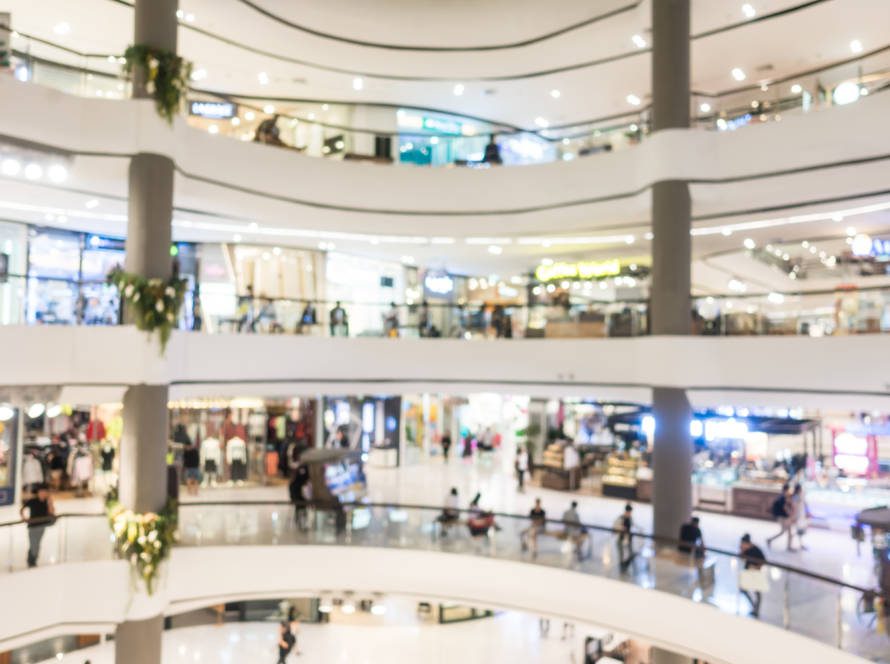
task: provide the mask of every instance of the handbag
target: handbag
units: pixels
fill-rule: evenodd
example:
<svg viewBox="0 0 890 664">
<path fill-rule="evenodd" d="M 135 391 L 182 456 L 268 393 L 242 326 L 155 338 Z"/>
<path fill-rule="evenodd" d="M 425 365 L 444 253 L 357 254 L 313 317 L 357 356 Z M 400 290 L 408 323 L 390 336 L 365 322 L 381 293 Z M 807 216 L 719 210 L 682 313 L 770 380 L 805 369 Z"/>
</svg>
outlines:
<svg viewBox="0 0 890 664">
<path fill-rule="evenodd" d="M 739 586 L 740 590 L 760 592 L 765 592 L 769 590 L 769 585 L 767 577 L 763 568 L 756 569 L 751 568 L 741 570 L 739 577 Z"/>
</svg>

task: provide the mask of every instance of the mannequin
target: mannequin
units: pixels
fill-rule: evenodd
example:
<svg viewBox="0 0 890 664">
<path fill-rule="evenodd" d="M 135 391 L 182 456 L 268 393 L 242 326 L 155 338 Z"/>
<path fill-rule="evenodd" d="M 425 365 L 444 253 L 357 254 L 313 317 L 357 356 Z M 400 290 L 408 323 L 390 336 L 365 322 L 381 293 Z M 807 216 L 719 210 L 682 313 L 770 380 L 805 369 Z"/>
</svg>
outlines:
<svg viewBox="0 0 890 664">
<path fill-rule="evenodd" d="M 106 491 L 116 484 L 114 476 L 114 463 L 116 452 L 114 447 L 109 439 L 106 439 L 99 450 L 100 464 L 100 469 L 103 487 Z"/>
<path fill-rule="evenodd" d="M 75 491 L 75 496 L 82 497 L 89 494 L 89 485 L 93 477 L 94 471 L 94 466 L 92 453 L 87 445 L 80 442 L 69 456 L 68 463 L 68 472 L 71 484 Z"/>
<path fill-rule="evenodd" d="M 241 438 L 236 436 L 228 440 L 226 447 L 226 459 L 230 469 L 230 477 L 231 481 L 241 484 L 247 479 L 247 450 L 245 441 Z"/>
<path fill-rule="evenodd" d="M 202 465 L 204 469 L 205 479 L 205 485 L 216 485 L 219 475 L 222 463 L 221 449 L 219 439 L 212 437 L 208 437 L 201 442 L 200 452 Z"/>
</svg>

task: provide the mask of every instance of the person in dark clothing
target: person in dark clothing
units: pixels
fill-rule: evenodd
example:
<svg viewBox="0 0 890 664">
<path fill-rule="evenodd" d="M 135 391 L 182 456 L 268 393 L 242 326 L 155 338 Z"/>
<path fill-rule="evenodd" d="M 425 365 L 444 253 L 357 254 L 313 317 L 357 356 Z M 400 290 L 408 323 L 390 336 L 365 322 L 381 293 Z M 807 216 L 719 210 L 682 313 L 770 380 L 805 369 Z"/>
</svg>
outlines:
<svg viewBox="0 0 890 664">
<path fill-rule="evenodd" d="M 694 554 L 695 558 L 703 558 L 705 551 L 702 532 L 699 526 L 699 517 L 692 517 L 689 522 L 682 525 L 680 529 L 679 536 L 678 550 L 684 553 L 690 554 Z"/>
<path fill-rule="evenodd" d="M 617 545 L 619 556 L 620 567 L 622 571 L 626 570 L 630 565 L 634 558 L 635 554 L 633 550 L 632 539 L 632 533 L 633 523 L 632 519 L 633 507 L 630 503 L 627 503 L 623 513 L 616 520 L 614 527 L 617 535 Z"/>
<path fill-rule="evenodd" d="M 298 527 L 302 530 L 307 529 L 307 503 L 305 495 L 305 489 L 310 480 L 308 465 L 304 463 L 300 463 L 294 471 L 289 487 L 290 500 L 294 504 L 295 512 L 295 521 Z"/>
<path fill-rule="evenodd" d="M 183 467 L 188 493 L 195 496 L 198 492 L 198 487 L 201 478 L 200 467 L 200 453 L 197 446 L 193 444 L 186 448 L 183 453 Z"/>
<path fill-rule="evenodd" d="M 444 460 L 447 461 L 449 456 L 449 452 L 452 444 L 451 436 L 447 433 L 442 435 L 441 443 L 443 454 Z"/>
<path fill-rule="evenodd" d="M 331 337 L 338 336 L 348 337 L 349 333 L 348 316 L 340 301 L 336 301 L 335 306 L 329 313 L 329 323 L 330 333 Z"/>
<path fill-rule="evenodd" d="M 760 570 L 766 563 L 766 559 L 763 551 L 752 542 L 750 534 L 746 533 L 741 538 L 739 554 L 744 561 L 744 570 Z M 751 615 L 756 618 L 759 614 L 762 598 L 762 594 L 759 590 L 753 591 L 753 595 L 746 589 L 740 589 L 740 593 L 746 597 L 752 607 Z"/>
<path fill-rule="evenodd" d="M 286 659 L 294 647 L 296 642 L 296 638 L 290 628 L 290 624 L 286 621 L 281 621 L 279 628 L 279 636 L 278 640 L 279 656 L 277 664 L 286 664 Z"/>
<path fill-rule="evenodd" d="M 483 159 L 483 163 L 487 163 L 491 165 L 500 165 L 503 163 L 500 152 L 500 149 L 495 139 L 495 135 L 491 134 L 489 139 L 489 143 L 485 147 Z"/>
<path fill-rule="evenodd" d="M 530 526 L 521 533 L 521 547 L 524 552 L 530 548 L 534 554 L 537 555 L 537 540 L 539 533 L 545 532 L 546 524 L 546 513 L 542 506 L 540 498 L 536 498 L 533 508 L 529 511 Z"/>
<path fill-rule="evenodd" d="M 54 504 L 45 484 L 40 484 L 37 490 L 37 495 L 24 502 L 20 512 L 21 519 L 27 521 L 29 541 L 29 549 L 27 557 L 28 567 L 36 567 L 38 559 L 41 541 L 47 527 L 53 523 L 55 515 Z"/>
</svg>

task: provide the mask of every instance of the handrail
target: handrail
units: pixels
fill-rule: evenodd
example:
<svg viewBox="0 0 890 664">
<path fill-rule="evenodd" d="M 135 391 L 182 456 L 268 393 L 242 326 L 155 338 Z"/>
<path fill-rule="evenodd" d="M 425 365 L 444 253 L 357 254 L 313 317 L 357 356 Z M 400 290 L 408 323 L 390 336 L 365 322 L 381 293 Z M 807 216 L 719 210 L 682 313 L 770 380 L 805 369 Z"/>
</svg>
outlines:
<svg viewBox="0 0 890 664">
<path fill-rule="evenodd" d="M 310 507 L 325 510 L 348 508 L 381 508 L 441 512 L 445 509 L 464 515 L 475 514 L 479 511 L 466 508 L 446 508 L 441 505 L 370 501 L 337 502 L 314 500 L 300 502 L 300 507 Z M 767 560 L 765 565 L 808 578 L 865 594 L 877 592 L 872 588 L 867 588 L 826 575 L 783 563 Z M 287 500 L 269 500 L 243 499 L 236 502 L 207 500 L 195 501 L 180 501 L 178 506 L 179 510 L 203 507 L 266 506 L 295 507 L 294 502 Z M 602 533 L 619 534 L 621 531 L 612 527 L 585 522 L 567 522 L 560 519 L 547 518 L 543 521 L 549 524 L 584 528 Z M 632 532 L 633 537 L 641 538 L 663 546 L 675 547 L 683 543 L 678 539 L 640 532 Z M 490 510 L 484 510 L 485 513 L 502 518 L 529 521 L 529 515 Z M 711 553 L 744 561 L 745 557 L 736 552 L 707 546 L 702 549 Z M 105 517 L 104 513 L 64 513 L 55 515 L 55 521 L 70 518 Z M 22 519 L 0 523 L 0 528 L 24 524 L 29 521 Z"/>
<path fill-rule="evenodd" d="M 411 503 L 381 502 L 364 502 L 360 501 L 336 503 L 315 500 L 300 502 L 301 506 L 329 509 L 350 508 L 376 508 L 409 509 L 441 512 L 445 508 L 441 505 L 431 505 Z M 871 593 L 875 590 L 860 586 L 828 576 L 782 563 L 767 561 L 766 565 L 774 567 L 809 578 L 863 593 Z M 577 527 L 581 527 L 603 533 L 620 534 L 620 530 L 599 524 L 566 522 L 560 519 L 547 518 L 543 521 L 549 524 Z M 632 536 L 642 538 L 662 545 L 675 547 L 683 543 L 678 539 L 651 534 L 634 532 Z M 179 509 L 195 507 L 231 507 L 233 503 L 226 501 L 188 501 L 179 503 Z M 242 506 L 248 505 L 255 506 L 270 505 L 283 506 L 294 506 L 293 502 L 285 500 L 270 501 L 262 500 L 239 500 L 237 505 Z M 744 561 L 744 557 L 737 552 L 711 547 L 704 547 L 704 551 Z M 492 510 L 483 511 L 496 517 L 524 520 L 530 520 L 530 516 Z M 467 508 L 449 508 L 449 511 L 467 515 L 478 512 Z"/>
<path fill-rule="evenodd" d="M 579 137 L 572 135 L 554 138 L 544 135 L 557 131 L 590 125 L 624 117 L 639 116 L 651 108 L 647 105 L 630 111 L 543 128 L 523 128 L 505 122 L 459 114 L 449 110 L 428 108 L 417 108 L 425 111 L 451 115 L 506 128 L 486 133 L 497 136 L 524 133 L 537 135 L 544 140 L 555 142 L 565 138 Z M 890 51 L 890 43 L 866 52 L 766 81 L 770 86 L 817 74 L 876 56 Z M 62 67 L 69 70 L 117 79 L 122 76 L 103 71 L 56 61 L 13 49 L 15 55 L 32 59 L 37 62 Z M 692 90 L 689 98 L 718 99 L 742 93 L 761 90 L 761 82 L 718 91 Z M 309 120 L 284 114 L 278 114 L 289 119 L 295 119 L 320 126 L 362 134 L 371 134 L 385 136 L 396 136 L 399 132 L 381 131 L 368 128 L 349 128 L 316 120 Z M 116 57 L 112 54 L 97 54 L 81 52 L 49 40 L 18 32 L 21 37 L 86 58 L 101 58 Z M 192 92 L 229 100 L 244 99 L 268 99 L 253 95 L 238 93 L 225 93 L 189 86 Z M 292 100 L 268 97 L 273 101 L 287 101 L 342 105 L 351 105 L 357 102 L 337 100 Z M 449 139 L 455 136 L 439 132 L 423 130 L 423 135 Z M 710 113 L 692 119 L 694 123 L 705 121 L 717 116 Z M 392 104 L 361 103 L 365 106 L 393 107 Z M 262 111 L 261 107 L 242 105 L 256 111 Z M 11 29 L 7 25 L 0 23 L 0 29 Z M 411 106 L 398 106 L 402 108 L 416 108 Z"/>
</svg>

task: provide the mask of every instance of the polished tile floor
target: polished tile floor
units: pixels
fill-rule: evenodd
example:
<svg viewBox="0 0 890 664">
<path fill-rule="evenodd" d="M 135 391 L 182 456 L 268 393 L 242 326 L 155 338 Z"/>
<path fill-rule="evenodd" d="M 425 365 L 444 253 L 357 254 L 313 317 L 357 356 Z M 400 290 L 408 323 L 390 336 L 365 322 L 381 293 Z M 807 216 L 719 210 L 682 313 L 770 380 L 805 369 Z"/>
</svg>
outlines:
<svg viewBox="0 0 890 664">
<path fill-rule="evenodd" d="M 537 617 L 514 613 L 504 613 L 491 618 L 446 625 L 421 624 L 416 621 L 376 624 L 304 624 L 300 626 L 298 644 L 301 656 L 291 655 L 287 662 L 338 664 L 416 664 L 420 662 L 431 664 L 470 664 L 563 663 L 582 662 L 584 628 L 576 628 L 574 637 L 561 640 L 561 624 L 553 623 L 549 638 L 541 637 Z M 218 664 L 274 664 L 277 660 L 277 625 L 273 622 L 263 623 L 232 623 L 181 628 L 165 632 L 163 646 L 163 664 L 209 663 Z M 87 659 L 93 664 L 113 664 L 113 643 L 107 643 L 47 660 L 40 664 L 82 664 Z"/>
</svg>

